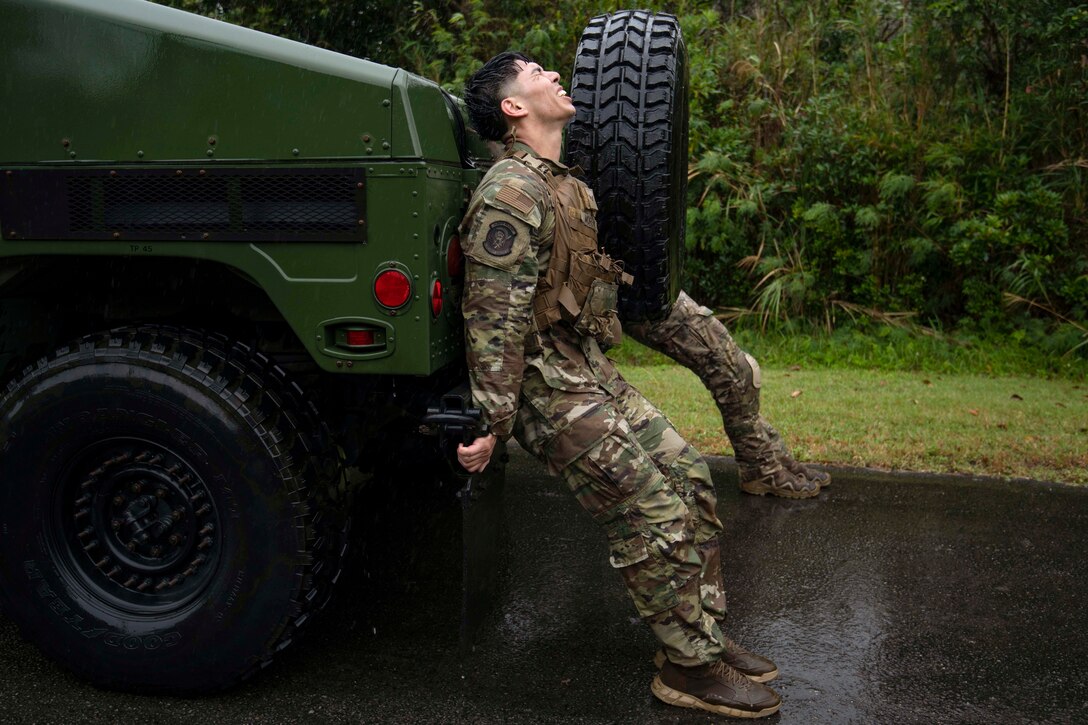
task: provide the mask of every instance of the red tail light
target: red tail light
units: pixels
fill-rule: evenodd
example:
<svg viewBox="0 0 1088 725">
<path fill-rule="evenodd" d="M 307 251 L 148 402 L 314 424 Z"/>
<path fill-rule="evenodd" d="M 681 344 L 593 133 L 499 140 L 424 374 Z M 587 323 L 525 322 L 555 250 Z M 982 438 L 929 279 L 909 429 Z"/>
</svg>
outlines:
<svg viewBox="0 0 1088 725">
<path fill-rule="evenodd" d="M 374 283 L 374 294 L 379 303 L 388 308 L 399 308 L 408 302 L 411 294 L 411 282 L 405 273 L 396 269 L 389 269 L 379 274 Z"/>
<path fill-rule="evenodd" d="M 432 287 L 431 298 L 432 315 L 437 318 L 441 312 L 443 307 L 442 290 L 441 280 L 435 280 Z"/>
<path fill-rule="evenodd" d="M 458 235 L 454 235 L 451 239 L 447 252 L 447 266 L 449 277 L 456 278 L 462 276 L 464 272 L 464 258 L 460 240 Z"/>
<path fill-rule="evenodd" d="M 360 347 L 375 345 L 375 335 L 374 330 L 365 329 L 346 329 L 345 341 L 348 347 Z"/>
</svg>

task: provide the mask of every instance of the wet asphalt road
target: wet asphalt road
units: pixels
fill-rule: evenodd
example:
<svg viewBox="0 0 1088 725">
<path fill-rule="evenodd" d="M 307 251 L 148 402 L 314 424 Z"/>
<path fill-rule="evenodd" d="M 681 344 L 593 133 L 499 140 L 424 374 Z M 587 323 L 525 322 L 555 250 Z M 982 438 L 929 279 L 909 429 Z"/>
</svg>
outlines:
<svg viewBox="0 0 1088 725">
<path fill-rule="evenodd" d="M 830 723 L 1065 723 L 1088 722 L 1088 542 L 1088 490 L 1036 484 L 900 476 L 890 480 L 862 471 L 838 471 L 833 485 L 816 500 L 797 501 L 741 496 L 727 459 L 712 461 L 720 492 L 730 607 L 727 631 L 738 641 L 775 659 L 783 673 L 774 685 L 785 700 L 780 713 L 765 722 Z M 77 681 L 44 659 L 0 615 L 0 722 L 512 722 L 706 722 L 726 719 L 660 705 L 650 694 L 654 640 L 639 621 L 605 555 L 603 536 L 567 493 L 524 454 L 515 450 L 506 491 L 506 517 L 512 533 L 507 586 L 471 653 L 458 652 L 458 556 L 454 515 L 433 512 L 415 534 L 418 554 L 403 546 L 371 546 L 371 550 L 403 552 L 384 567 L 375 555 L 359 555 L 332 611 L 311 630 L 308 640 L 254 680 L 220 696 L 195 699 L 144 697 L 101 691 Z"/>
</svg>

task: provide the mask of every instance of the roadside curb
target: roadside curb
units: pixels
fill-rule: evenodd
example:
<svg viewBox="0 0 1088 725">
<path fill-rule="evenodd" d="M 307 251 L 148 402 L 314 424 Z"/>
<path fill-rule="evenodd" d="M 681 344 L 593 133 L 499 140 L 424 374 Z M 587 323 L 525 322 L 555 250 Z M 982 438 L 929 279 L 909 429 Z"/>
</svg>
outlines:
<svg viewBox="0 0 1088 725">
<path fill-rule="evenodd" d="M 960 473 L 943 473 L 816 464 L 804 463 L 832 475 L 832 483 L 829 489 L 833 491 L 836 482 L 847 482 L 865 484 L 885 483 L 889 481 L 906 484 L 951 484 L 977 487 L 1014 488 L 1030 487 L 1046 489 L 1081 490 L 1088 494 L 1088 486 L 1066 482 L 1042 481 L 1026 478 L 1008 478 Z M 733 457 L 703 454 L 711 468 L 721 472 L 733 482 L 737 483 L 737 465 Z"/>
</svg>

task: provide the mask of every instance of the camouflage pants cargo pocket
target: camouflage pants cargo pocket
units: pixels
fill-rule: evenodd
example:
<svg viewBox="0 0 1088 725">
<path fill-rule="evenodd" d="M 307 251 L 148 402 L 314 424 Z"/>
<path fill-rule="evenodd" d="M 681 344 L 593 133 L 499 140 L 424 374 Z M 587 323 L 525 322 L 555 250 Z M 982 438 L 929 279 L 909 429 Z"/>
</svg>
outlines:
<svg viewBox="0 0 1088 725">
<path fill-rule="evenodd" d="M 702 543 L 717 537 L 724 529 L 716 512 L 717 498 L 709 468 L 700 453 L 680 436 L 666 416 L 633 387 L 628 387 L 617 399 L 617 403 L 625 418 L 631 423 L 636 439 L 668 481 L 673 490 L 695 516 L 695 542 Z"/>
<path fill-rule="evenodd" d="M 679 591 L 689 579 L 700 575 L 701 563 L 694 545 L 690 513 L 662 479 L 657 479 L 611 521 L 603 525 L 609 540 L 611 564 L 623 577 L 630 596 L 640 616 L 645 618 L 676 607 L 680 602 Z"/>
</svg>

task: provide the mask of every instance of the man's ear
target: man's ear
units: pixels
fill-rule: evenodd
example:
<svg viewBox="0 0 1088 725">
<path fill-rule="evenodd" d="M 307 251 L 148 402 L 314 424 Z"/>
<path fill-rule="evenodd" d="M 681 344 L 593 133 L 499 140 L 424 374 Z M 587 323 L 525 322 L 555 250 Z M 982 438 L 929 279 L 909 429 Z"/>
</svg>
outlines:
<svg viewBox="0 0 1088 725">
<path fill-rule="evenodd" d="M 500 103 L 500 109 L 506 117 L 517 118 L 524 117 L 528 112 L 515 97 L 511 96 L 503 99 Z"/>
</svg>

